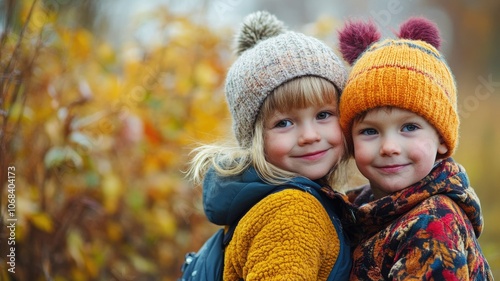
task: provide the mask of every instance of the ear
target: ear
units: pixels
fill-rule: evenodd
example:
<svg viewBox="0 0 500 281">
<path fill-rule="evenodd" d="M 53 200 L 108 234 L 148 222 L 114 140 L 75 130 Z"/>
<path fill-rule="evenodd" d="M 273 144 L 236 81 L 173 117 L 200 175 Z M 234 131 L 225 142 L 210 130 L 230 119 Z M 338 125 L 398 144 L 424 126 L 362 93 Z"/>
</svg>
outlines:
<svg viewBox="0 0 500 281">
<path fill-rule="evenodd" d="M 439 144 L 437 152 L 442 155 L 446 154 L 448 152 L 448 148 L 440 136 L 440 144 Z"/>
<path fill-rule="evenodd" d="M 420 40 L 428 43 L 434 47 L 439 50 L 441 44 L 441 40 L 437 26 L 431 21 L 425 18 L 419 17 L 412 17 L 402 24 L 401 23 L 399 35 L 398 33 L 397 36 L 402 39 L 416 40 Z"/>
<path fill-rule="evenodd" d="M 380 34 L 376 27 L 374 23 L 370 21 L 365 23 L 360 21 L 347 21 L 343 29 L 339 31 L 339 42 L 340 51 L 344 59 L 351 65 L 355 62 L 360 55 L 373 43 L 380 39 Z"/>
</svg>

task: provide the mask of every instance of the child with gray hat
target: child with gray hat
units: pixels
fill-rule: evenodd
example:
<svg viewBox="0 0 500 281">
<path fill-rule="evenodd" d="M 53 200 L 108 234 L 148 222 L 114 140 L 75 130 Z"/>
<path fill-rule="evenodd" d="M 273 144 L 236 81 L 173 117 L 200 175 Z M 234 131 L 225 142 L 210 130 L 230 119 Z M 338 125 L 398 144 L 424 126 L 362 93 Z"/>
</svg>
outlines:
<svg viewBox="0 0 500 281">
<path fill-rule="evenodd" d="M 206 145 L 195 149 L 188 175 L 196 182 L 203 183 L 203 200 L 205 213 L 210 221 L 219 225 L 237 225 L 232 238 L 225 251 L 223 280 L 347 280 L 351 265 L 350 248 L 337 215 L 345 204 L 345 196 L 332 189 L 340 180 L 339 171 L 346 163 L 346 148 L 338 120 L 338 102 L 347 77 L 346 71 L 341 61 L 330 48 L 317 39 L 299 33 L 286 30 L 283 23 L 267 12 L 256 12 L 246 17 L 237 37 L 237 52 L 239 57 L 229 69 L 226 80 L 225 92 L 233 123 L 233 131 L 238 145 Z"/>
</svg>

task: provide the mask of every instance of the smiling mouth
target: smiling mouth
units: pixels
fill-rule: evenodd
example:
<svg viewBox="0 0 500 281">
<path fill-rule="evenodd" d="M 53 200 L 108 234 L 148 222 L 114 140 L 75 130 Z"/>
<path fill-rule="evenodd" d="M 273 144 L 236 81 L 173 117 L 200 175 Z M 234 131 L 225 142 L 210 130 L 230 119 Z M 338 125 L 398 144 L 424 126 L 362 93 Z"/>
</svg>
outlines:
<svg viewBox="0 0 500 281">
<path fill-rule="evenodd" d="M 320 150 L 322 151 L 318 151 L 302 155 L 295 157 L 298 158 L 309 160 L 316 160 L 320 158 L 324 155 L 326 154 L 327 150 Z"/>
<path fill-rule="evenodd" d="M 399 165 L 392 165 L 382 166 L 378 167 L 378 169 L 385 173 L 389 174 L 392 173 L 396 173 L 398 172 L 407 166 L 407 164 L 403 164 Z"/>
</svg>

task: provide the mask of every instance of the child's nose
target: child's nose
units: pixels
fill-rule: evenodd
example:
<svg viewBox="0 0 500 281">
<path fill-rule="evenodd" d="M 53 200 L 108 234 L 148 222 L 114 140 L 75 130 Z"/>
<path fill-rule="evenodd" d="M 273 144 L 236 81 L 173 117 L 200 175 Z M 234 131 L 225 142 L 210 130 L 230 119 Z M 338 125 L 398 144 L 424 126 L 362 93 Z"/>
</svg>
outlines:
<svg viewBox="0 0 500 281">
<path fill-rule="evenodd" d="M 313 126 L 304 126 L 299 137 L 299 145 L 302 145 L 312 143 L 320 140 L 321 138 L 321 136 L 318 130 Z"/>
<path fill-rule="evenodd" d="M 382 142 L 380 149 L 380 154 L 383 155 L 389 155 L 387 156 L 398 154 L 401 152 L 401 148 L 399 144 L 396 139 L 389 137 L 387 137 L 383 139 Z"/>
</svg>

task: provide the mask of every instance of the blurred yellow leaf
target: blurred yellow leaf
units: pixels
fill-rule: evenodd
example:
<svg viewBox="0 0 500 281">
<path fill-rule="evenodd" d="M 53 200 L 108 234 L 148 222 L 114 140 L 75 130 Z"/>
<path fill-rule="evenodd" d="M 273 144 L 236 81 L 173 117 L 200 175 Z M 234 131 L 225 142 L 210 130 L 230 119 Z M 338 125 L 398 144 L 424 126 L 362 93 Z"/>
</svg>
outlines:
<svg viewBox="0 0 500 281">
<path fill-rule="evenodd" d="M 189 92 L 193 87 L 193 81 L 191 77 L 189 76 L 185 76 L 181 78 L 178 78 L 175 89 L 177 94 L 180 96 L 184 96 L 188 94 Z"/>
<path fill-rule="evenodd" d="M 56 18 L 56 15 L 48 10 L 43 8 L 43 4 L 38 1 L 24 1 L 21 10 L 21 17 L 23 24 L 27 20 L 32 5 L 34 4 L 35 8 L 32 10 L 32 14 L 28 26 L 30 33 L 38 33 L 42 27 L 49 24 L 54 22 Z"/>
<path fill-rule="evenodd" d="M 142 167 L 144 174 L 151 174 L 157 171 L 161 168 L 160 161 L 157 157 L 156 155 L 145 155 L 145 159 L 143 160 Z"/>
<path fill-rule="evenodd" d="M 132 254 L 131 256 L 130 254 L 130 259 L 133 265 L 139 272 L 148 273 L 154 273 L 156 270 L 155 264 L 152 262 L 138 255 L 134 254 Z"/>
<path fill-rule="evenodd" d="M 163 149 L 158 151 L 158 153 L 157 157 L 162 160 L 163 165 L 169 167 L 173 167 L 179 164 L 179 159 L 182 154 L 182 151 L 177 150 L 173 149 Z"/>
<path fill-rule="evenodd" d="M 33 225 L 39 229 L 44 231 L 50 233 L 53 231 L 53 222 L 49 215 L 45 213 L 33 213 L 35 214 L 31 214 L 29 218 Z"/>
<path fill-rule="evenodd" d="M 85 271 L 80 268 L 73 268 L 71 271 L 71 280 L 74 281 L 83 281 L 88 280 L 88 277 Z M 68 279 L 67 277 L 59 276 L 58 276 L 54 278 L 54 281 L 67 281 Z"/>
<path fill-rule="evenodd" d="M 115 213 L 117 209 L 119 200 L 121 196 L 122 184 L 119 177 L 114 174 L 106 174 L 103 179 L 102 186 L 102 190 L 104 198 L 104 206 L 105 210 L 109 213 Z"/>
<path fill-rule="evenodd" d="M 67 235 L 67 242 L 68 252 L 73 260 L 75 261 L 78 266 L 82 266 L 84 263 L 84 259 L 81 250 L 83 246 L 83 240 L 81 236 L 77 231 L 73 230 L 71 230 Z"/>
<path fill-rule="evenodd" d="M 99 268 L 95 260 L 88 256 L 84 256 L 85 267 L 91 278 L 88 279 L 95 279 L 99 272 Z"/>
<path fill-rule="evenodd" d="M 115 63 L 116 57 L 116 53 L 110 45 L 105 42 L 100 44 L 97 48 L 97 56 L 99 61 L 105 65 L 107 65 Z"/>
<path fill-rule="evenodd" d="M 321 16 L 317 21 L 312 24 L 311 23 L 310 29 L 308 33 L 310 33 L 314 36 L 320 38 L 324 38 L 332 34 L 335 27 L 338 23 L 336 21 L 333 17 L 325 16 Z"/>
<path fill-rule="evenodd" d="M 107 225 L 106 229 L 108 236 L 109 237 L 111 241 L 117 241 L 122 238 L 122 226 L 119 224 L 115 222 L 109 222 Z"/>
<path fill-rule="evenodd" d="M 57 145 L 61 144 L 63 140 L 63 136 L 61 135 L 62 129 L 60 121 L 55 118 L 50 119 L 46 121 L 44 125 L 45 131 L 52 143 L 52 144 Z"/>
<path fill-rule="evenodd" d="M 195 72 L 195 77 L 198 84 L 203 87 L 209 87 L 213 86 L 217 83 L 218 79 L 218 75 L 217 73 L 212 67 L 209 62 L 205 61 L 202 62 L 196 65 Z"/>
<path fill-rule="evenodd" d="M 17 103 L 13 105 L 12 105 L 11 109 L 9 113 L 10 118 L 12 118 L 15 120 L 21 118 L 21 121 L 28 121 L 33 119 L 34 114 L 30 107 L 24 106 L 23 104 Z"/>
<path fill-rule="evenodd" d="M 155 219 L 158 223 L 158 230 L 162 233 L 168 237 L 174 237 L 176 233 L 177 229 L 177 224 L 175 219 L 172 214 L 167 211 L 166 209 L 162 208 L 156 208 L 155 211 Z"/>
<path fill-rule="evenodd" d="M 88 57 L 91 49 L 92 38 L 93 38 L 89 31 L 88 31 L 84 29 L 79 29 L 78 31 L 73 34 L 72 38 L 71 51 L 72 55 L 73 55 L 78 58 L 85 59 Z"/>
</svg>

